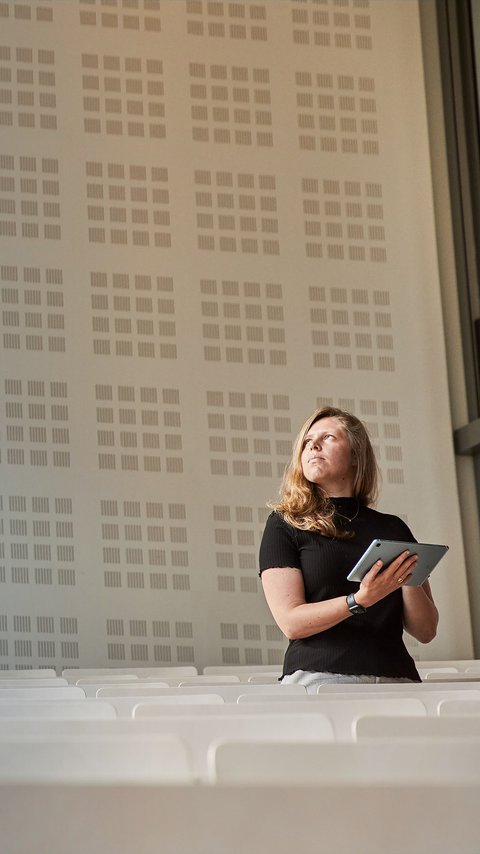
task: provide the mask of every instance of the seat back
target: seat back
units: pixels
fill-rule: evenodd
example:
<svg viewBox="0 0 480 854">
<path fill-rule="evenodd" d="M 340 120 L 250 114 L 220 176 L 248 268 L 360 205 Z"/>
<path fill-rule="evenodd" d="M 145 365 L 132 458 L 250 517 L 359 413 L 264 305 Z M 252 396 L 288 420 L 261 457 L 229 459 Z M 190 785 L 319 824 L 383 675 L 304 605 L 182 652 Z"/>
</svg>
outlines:
<svg viewBox="0 0 480 854">
<path fill-rule="evenodd" d="M 31 721 L 43 719 L 59 721 L 64 720 L 94 720 L 115 719 L 117 715 L 115 708 L 112 704 L 105 701 L 82 699 L 76 700 L 50 699 L 15 699 L 4 701 L 0 700 L 0 720 L 27 720 Z"/>
<path fill-rule="evenodd" d="M 441 716 L 446 716 L 451 715 L 464 717 L 469 716 L 480 717 L 480 698 L 473 699 L 469 697 L 450 699 L 449 697 L 445 697 L 439 700 L 438 707 L 438 714 Z"/>
<path fill-rule="evenodd" d="M 211 693 L 220 695 L 225 702 L 236 702 L 241 694 L 247 694 L 253 697 L 264 693 L 283 697 L 295 695 L 306 695 L 305 687 L 300 685 L 289 685 L 283 686 L 274 684 L 260 685 L 236 682 L 238 683 L 206 685 L 200 684 L 190 685 L 190 684 L 174 687 L 160 685 L 156 686 L 144 683 L 131 686 L 107 686 L 96 690 L 96 697 L 108 698 L 127 696 L 149 696 L 162 695 L 174 697 Z"/>
<path fill-rule="evenodd" d="M 4 670 L 0 670 L 0 684 L 4 679 L 8 680 L 17 679 L 23 680 L 24 679 L 38 679 L 53 678 L 57 676 L 55 669 L 51 668 L 33 668 L 31 669 L 24 669 L 14 670 L 10 669 Z"/>
<path fill-rule="evenodd" d="M 151 676 L 160 679 L 164 676 L 172 677 L 196 675 L 198 672 L 195 666 L 187 665 L 175 665 L 177 666 L 139 667 L 132 666 L 123 668 L 105 668 L 101 667 L 77 668 L 65 668 L 61 675 L 69 681 L 74 683 L 79 679 L 100 676 L 110 675 L 114 676 L 123 675 L 127 675 L 140 678 L 145 678 Z"/>
<path fill-rule="evenodd" d="M 440 750 L 436 742 L 418 740 L 393 743 L 386 740 L 372 742 L 296 743 L 271 739 L 267 742 L 255 742 L 218 740 L 209 747 L 208 761 L 209 777 L 212 782 L 249 785 L 320 784 L 339 785 L 408 783 L 418 787 L 435 784 L 439 786 L 453 782 L 480 785 L 480 739 L 474 742 L 443 740 Z"/>
<path fill-rule="evenodd" d="M 354 736 L 357 740 L 368 739 L 387 739 L 391 741 L 402 739 L 414 740 L 419 739 L 434 739 L 438 740 L 451 738 L 471 740 L 480 737 L 480 716 L 467 718 L 448 716 L 438 717 L 428 716 L 384 716 L 374 714 L 359 716 L 354 723 Z"/>
<path fill-rule="evenodd" d="M 166 694 L 148 697 L 142 696 L 133 696 L 111 697 L 107 700 L 115 709 L 118 717 L 124 718 L 133 716 L 138 706 L 145 706 L 162 708 L 171 714 L 183 707 L 190 710 L 206 706 L 210 707 L 219 705 L 224 706 L 224 701 L 223 697 L 215 693 L 201 694 L 190 694 L 186 693 L 185 695 L 177 695 L 171 696 Z"/>
<path fill-rule="evenodd" d="M 69 736 L 65 738 L 53 735 L 42 741 L 18 737 L 6 740 L 2 739 L 0 727 L 0 782 L 33 783 L 113 783 L 120 784 L 128 782 L 145 783 L 184 783 L 193 782 L 193 773 L 185 745 L 175 736 L 163 734 L 135 735 Z"/>
<path fill-rule="evenodd" d="M 38 684 L 26 686 L 12 687 L 0 687 L 0 702 L 11 699 L 29 699 L 33 700 L 48 699 L 52 700 L 69 699 L 81 699 L 86 697 L 85 691 L 82 688 L 68 684 L 54 685 L 44 687 L 38 679 Z"/>
</svg>

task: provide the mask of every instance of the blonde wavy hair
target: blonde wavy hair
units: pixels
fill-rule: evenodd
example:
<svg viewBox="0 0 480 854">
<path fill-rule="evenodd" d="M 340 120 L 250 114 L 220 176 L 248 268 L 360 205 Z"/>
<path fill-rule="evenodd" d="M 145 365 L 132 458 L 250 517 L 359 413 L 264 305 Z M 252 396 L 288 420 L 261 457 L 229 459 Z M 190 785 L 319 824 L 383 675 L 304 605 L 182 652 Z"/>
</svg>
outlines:
<svg viewBox="0 0 480 854">
<path fill-rule="evenodd" d="M 353 497 L 357 498 L 359 504 L 374 505 L 378 497 L 379 469 L 366 427 L 358 418 L 351 413 L 334 407 L 324 407 L 315 411 L 306 421 L 300 430 L 293 446 L 292 456 L 283 476 L 278 501 L 268 503 L 270 507 L 279 513 L 289 523 L 298 529 L 316 531 L 324 535 L 340 538 L 348 538 L 353 536 L 352 532 L 337 528 L 334 521 L 335 509 L 329 497 L 320 486 L 307 480 L 303 472 L 301 459 L 306 435 L 315 423 L 325 418 L 334 418 L 338 420 L 347 434 L 355 464 L 353 486 Z"/>
</svg>

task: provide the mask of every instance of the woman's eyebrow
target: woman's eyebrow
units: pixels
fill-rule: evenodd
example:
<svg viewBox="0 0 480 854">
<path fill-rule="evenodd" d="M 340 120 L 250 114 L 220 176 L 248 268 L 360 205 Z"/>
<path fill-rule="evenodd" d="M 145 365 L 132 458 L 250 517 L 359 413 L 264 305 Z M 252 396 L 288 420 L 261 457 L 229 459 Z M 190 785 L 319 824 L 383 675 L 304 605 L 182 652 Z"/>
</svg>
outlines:
<svg viewBox="0 0 480 854">
<path fill-rule="evenodd" d="M 313 433 L 309 433 L 305 436 L 305 440 L 309 440 L 313 438 L 317 438 L 320 436 L 328 435 L 331 431 L 327 430 L 323 430 L 321 431 L 314 431 Z"/>
</svg>

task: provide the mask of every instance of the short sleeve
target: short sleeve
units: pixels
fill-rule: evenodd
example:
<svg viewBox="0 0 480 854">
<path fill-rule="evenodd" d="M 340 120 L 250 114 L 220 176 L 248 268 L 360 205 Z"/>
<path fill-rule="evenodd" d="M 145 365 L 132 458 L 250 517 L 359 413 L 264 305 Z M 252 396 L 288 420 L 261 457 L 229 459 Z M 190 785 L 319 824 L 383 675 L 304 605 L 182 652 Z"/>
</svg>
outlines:
<svg viewBox="0 0 480 854">
<path fill-rule="evenodd" d="M 274 512 L 267 519 L 260 547 L 259 558 L 260 575 L 265 569 L 273 567 L 293 567 L 301 569 L 300 556 L 293 528 L 284 521 L 278 513 Z"/>
</svg>

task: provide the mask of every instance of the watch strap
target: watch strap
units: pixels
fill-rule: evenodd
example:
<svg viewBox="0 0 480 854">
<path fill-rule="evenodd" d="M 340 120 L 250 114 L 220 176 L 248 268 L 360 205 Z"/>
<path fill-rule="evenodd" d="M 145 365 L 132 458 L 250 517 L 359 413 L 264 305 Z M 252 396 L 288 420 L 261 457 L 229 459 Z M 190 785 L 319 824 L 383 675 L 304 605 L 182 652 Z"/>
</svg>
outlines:
<svg viewBox="0 0 480 854">
<path fill-rule="evenodd" d="M 358 615 L 366 613 L 366 608 L 360 604 L 356 602 L 354 594 L 352 592 L 346 596 L 346 603 L 349 610 L 353 615 Z"/>
</svg>

